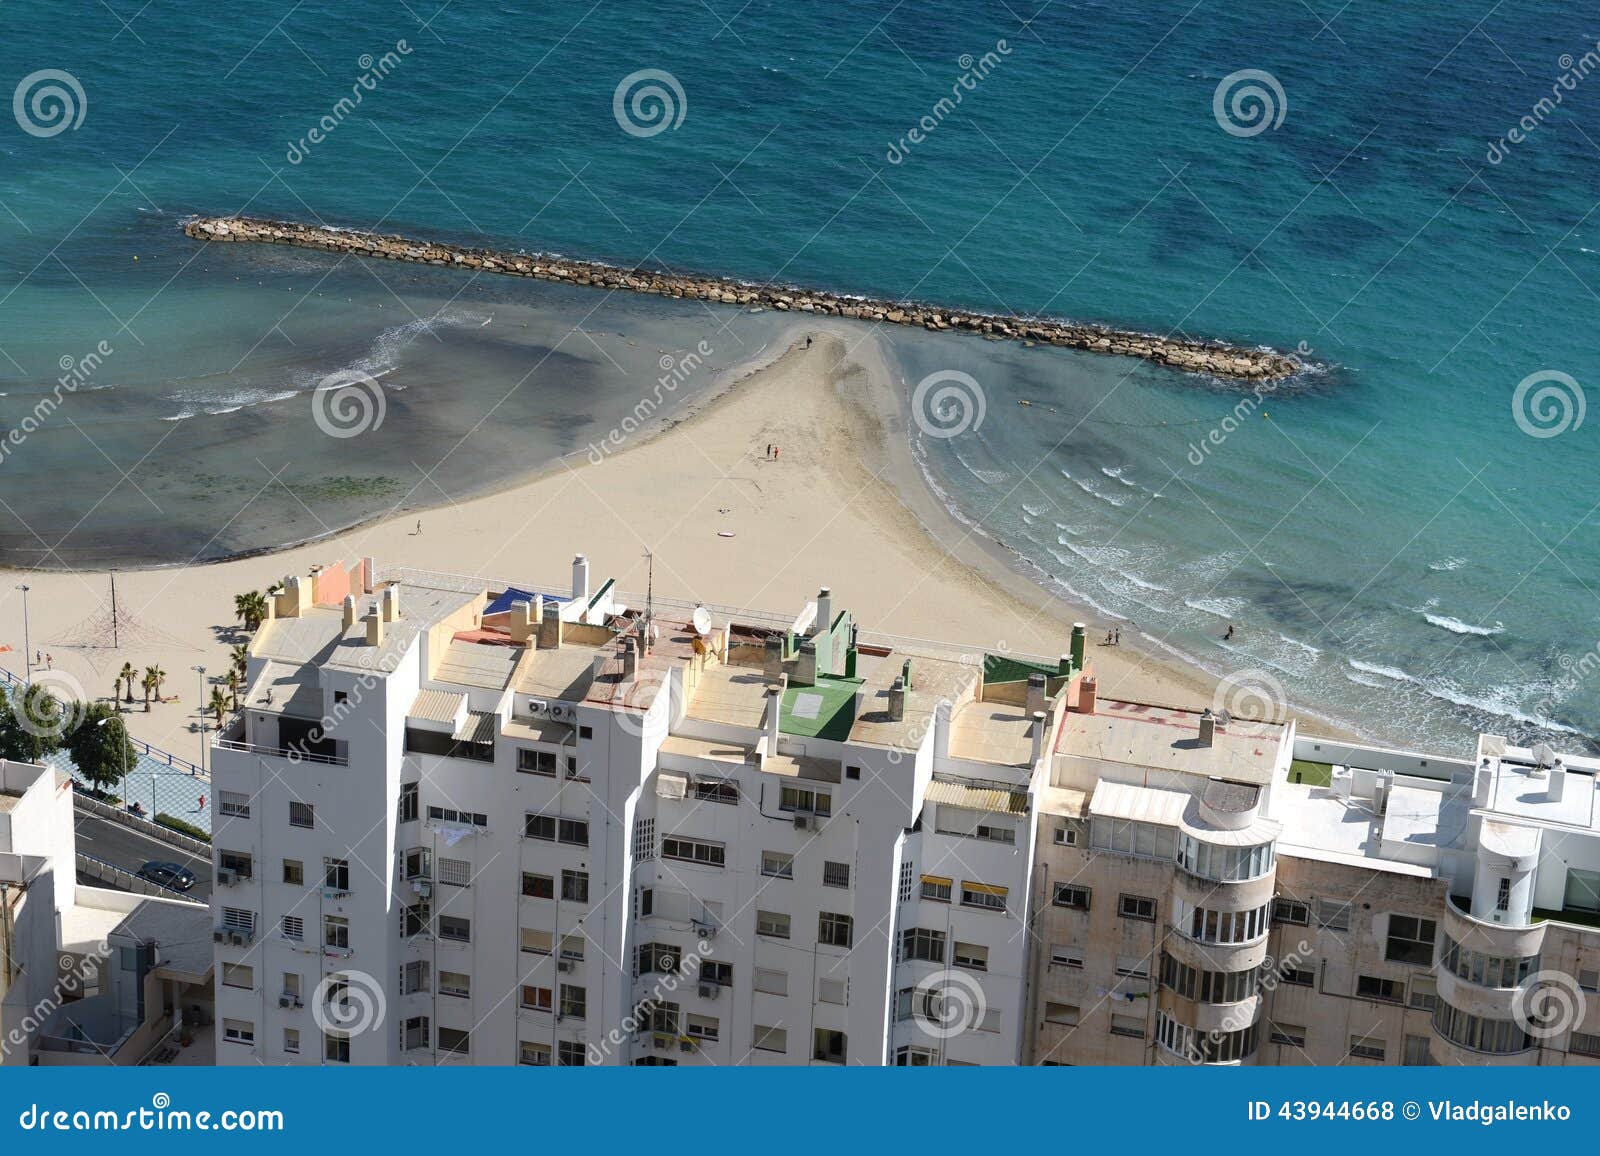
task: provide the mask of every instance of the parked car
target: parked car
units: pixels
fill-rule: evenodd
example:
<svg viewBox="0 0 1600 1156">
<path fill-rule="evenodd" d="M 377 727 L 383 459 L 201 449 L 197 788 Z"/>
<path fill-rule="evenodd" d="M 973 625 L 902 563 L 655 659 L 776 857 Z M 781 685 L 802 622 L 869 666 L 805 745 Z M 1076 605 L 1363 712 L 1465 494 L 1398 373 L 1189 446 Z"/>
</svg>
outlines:
<svg viewBox="0 0 1600 1156">
<path fill-rule="evenodd" d="M 143 864 L 135 874 L 139 877 L 179 891 L 188 891 L 196 884 L 196 877 L 192 871 L 176 863 L 161 861 L 151 861 Z"/>
</svg>

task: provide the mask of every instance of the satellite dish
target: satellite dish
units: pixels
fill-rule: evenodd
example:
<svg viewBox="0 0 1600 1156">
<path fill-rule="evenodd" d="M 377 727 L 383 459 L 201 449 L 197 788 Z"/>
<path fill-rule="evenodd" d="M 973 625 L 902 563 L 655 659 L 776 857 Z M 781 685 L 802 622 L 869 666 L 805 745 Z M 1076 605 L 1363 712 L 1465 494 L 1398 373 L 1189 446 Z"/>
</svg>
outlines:
<svg viewBox="0 0 1600 1156">
<path fill-rule="evenodd" d="M 1550 766 L 1555 758 L 1554 749 L 1547 743 L 1540 743 L 1533 748 L 1532 753 L 1538 766 L 1542 768 Z"/>
<path fill-rule="evenodd" d="M 694 611 L 692 617 L 693 628 L 698 635 L 703 636 L 709 634 L 712 623 L 711 614 L 702 606 L 697 606 Z"/>
</svg>

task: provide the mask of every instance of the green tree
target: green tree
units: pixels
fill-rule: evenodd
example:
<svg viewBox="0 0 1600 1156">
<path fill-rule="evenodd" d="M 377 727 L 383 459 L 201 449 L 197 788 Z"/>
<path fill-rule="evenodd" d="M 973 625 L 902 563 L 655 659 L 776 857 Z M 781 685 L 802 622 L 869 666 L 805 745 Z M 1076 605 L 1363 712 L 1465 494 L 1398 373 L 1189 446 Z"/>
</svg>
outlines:
<svg viewBox="0 0 1600 1156">
<path fill-rule="evenodd" d="M 225 682 L 230 700 L 230 709 L 235 711 L 239 710 L 239 696 L 242 685 L 242 679 L 237 669 L 230 669 L 227 674 Z"/>
<path fill-rule="evenodd" d="M 147 668 L 147 673 L 152 678 L 155 701 L 162 701 L 161 689 L 167 673 L 156 664 Z"/>
<path fill-rule="evenodd" d="M 133 685 L 136 674 L 133 664 L 125 662 L 119 673 L 119 678 L 126 686 L 126 694 L 125 701 L 133 702 Z"/>
<path fill-rule="evenodd" d="M 214 713 L 216 724 L 220 728 L 224 714 L 228 709 L 228 701 L 221 687 L 214 687 L 207 707 Z"/>
<path fill-rule="evenodd" d="M 266 615 L 266 598 L 260 591 L 248 591 L 235 596 L 235 612 L 247 631 L 253 632 L 259 628 Z"/>
<path fill-rule="evenodd" d="M 101 790 L 108 790 L 118 785 L 137 761 L 137 753 L 129 740 L 123 719 L 113 708 L 97 703 L 87 708 L 82 718 L 66 737 L 64 746 L 82 777 Z"/>
<path fill-rule="evenodd" d="M 249 647 L 245 644 L 235 644 L 230 651 L 230 661 L 239 674 L 242 680 L 247 671 Z"/>
<path fill-rule="evenodd" d="M 63 733 L 71 727 L 68 709 L 42 686 L 35 684 L 20 693 L 0 688 L 0 758 L 26 762 L 38 762 L 44 757 L 60 749 Z"/>
<path fill-rule="evenodd" d="M 152 693 L 156 686 L 155 671 L 156 667 L 146 667 L 140 683 L 144 696 L 144 709 L 147 714 L 150 710 L 150 702 Z"/>
</svg>

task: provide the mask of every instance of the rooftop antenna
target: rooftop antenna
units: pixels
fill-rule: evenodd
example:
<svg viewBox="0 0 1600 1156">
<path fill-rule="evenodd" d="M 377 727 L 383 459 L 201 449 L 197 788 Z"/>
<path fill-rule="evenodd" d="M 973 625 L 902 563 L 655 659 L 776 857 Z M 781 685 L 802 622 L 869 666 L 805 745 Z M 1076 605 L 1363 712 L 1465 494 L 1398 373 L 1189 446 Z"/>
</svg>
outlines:
<svg viewBox="0 0 1600 1156">
<path fill-rule="evenodd" d="M 643 555 L 647 562 L 647 599 L 642 634 L 642 642 L 644 650 L 648 652 L 652 638 L 653 614 L 653 552 L 647 548 Z"/>
</svg>

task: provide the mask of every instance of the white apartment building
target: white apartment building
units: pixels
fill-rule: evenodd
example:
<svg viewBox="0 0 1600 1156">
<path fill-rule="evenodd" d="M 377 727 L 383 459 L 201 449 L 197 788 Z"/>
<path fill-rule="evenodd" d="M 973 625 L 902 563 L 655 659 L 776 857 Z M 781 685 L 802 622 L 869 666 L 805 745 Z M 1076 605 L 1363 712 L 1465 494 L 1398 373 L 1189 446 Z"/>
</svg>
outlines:
<svg viewBox="0 0 1600 1156">
<path fill-rule="evenodd" d="M 379 576 L 370 560 L 285 580 L 251 645 L 245 702 L 213 746 L 218 1062 L 418 1064 L 1017 1063 L 1024 1050 L 1033 782 L 1039 778 L 1074 661 L 993 660 L 866 635 L 825 590 L 794 617 L 622 604 L 610 581 L 593 587 L 582 555 L 562 590 L 490 584 L 399 570 Z"/>
<path fill-rule="evenodd" d="M 1473 761 L 1298 736 L 1294 724 L 1244 723 L 1199 712 L 1101 700 L 1075 686 L 1038 810 L 1039 869 L 1034 896 L 1035 956 L 1028 1063 L 1121 1064 L 1593 1064 L 1600 1054 L 1600 819 L 1596 810 L 1597 760 L 1515 748 L 1498 736 L 1482 735 Z"/>
</svg>

